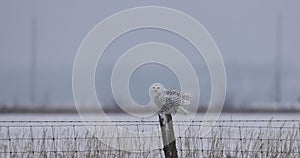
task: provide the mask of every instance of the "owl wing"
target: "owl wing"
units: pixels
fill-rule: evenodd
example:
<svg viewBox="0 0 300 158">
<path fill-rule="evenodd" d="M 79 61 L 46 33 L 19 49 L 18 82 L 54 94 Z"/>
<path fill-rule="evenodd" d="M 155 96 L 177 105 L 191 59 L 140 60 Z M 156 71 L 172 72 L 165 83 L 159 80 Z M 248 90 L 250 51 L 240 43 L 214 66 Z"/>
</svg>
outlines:
<svg viewBox="0 0 300 158">
<path fill-rule="evenodd" d="M 175 105 L 180 106 L 185 105 L 189 105 L 191 104 L 190 99 L 191 101 L 191 95 L 187 93 L 183 92 L 181 92 L 174 90 L 165 90 L 165 92 L 164 92 L 169 103 Z"/>
<path fill-rule="evenodd" d="M 160 105 L 160 111 L 167 113 L 171 113 L 176 111 L 177 107 L 181 106 L 180 105 L 180 103 L 176 97 L 171 95 L 161 95 L 161 99 L 159 99 L 161 102 L 160 101 L 161 105 L 160 103 L 161 107 Z"/>
</svg>

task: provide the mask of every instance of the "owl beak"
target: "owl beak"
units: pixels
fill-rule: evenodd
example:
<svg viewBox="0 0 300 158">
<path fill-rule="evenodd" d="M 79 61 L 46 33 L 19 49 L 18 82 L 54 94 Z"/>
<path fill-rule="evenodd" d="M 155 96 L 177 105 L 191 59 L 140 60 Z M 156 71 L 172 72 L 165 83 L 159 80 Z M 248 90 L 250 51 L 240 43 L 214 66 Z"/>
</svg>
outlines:
<svg viewBox="0 0 300 158">
<path fill-rule="evenodd" d="M 159 91 L 155 90 L 154 90 L 155 93 Z"/>
</svg>

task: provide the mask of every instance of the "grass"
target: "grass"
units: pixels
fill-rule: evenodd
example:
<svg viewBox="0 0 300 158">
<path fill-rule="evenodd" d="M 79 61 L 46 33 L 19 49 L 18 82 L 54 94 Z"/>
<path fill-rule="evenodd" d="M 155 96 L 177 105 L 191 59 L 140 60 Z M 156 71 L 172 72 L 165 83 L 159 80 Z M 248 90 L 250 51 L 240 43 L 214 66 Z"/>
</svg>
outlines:
<svg viewBox="0 0 300 158">
<path fill-rule="evenodd" d="M 90 132 L 79 122 L 4 122 L 0 123 L 0 157 L 164 157 L 162 146 L 160 131 L 145 133 L 147 131 L 152 131 L 158 128 L 158 122 L 123 122 L 121 121 L 116 124 L 93 122 L 89 123 Z M 185 122 L 174 122 L 174 128 L 177 138 L 176 143 L 179 157 L 240 157 L 244 158 L 261 157 L 300 157 L 300 129 L 299 122 L 295 121 L 269 121 L 255 122 L 239 121 L 220 121 L 213 125 L 207 125 L 213 128 L 207 135 L 201 136 L 200 130 L 204 125 L 200 122 L 195 122 L 188 124 Z M 136 132 L 132 134 L 125 132 L 127 130 Z M 129 151 L 135 150 L 134 153 Z"/>
</svg>

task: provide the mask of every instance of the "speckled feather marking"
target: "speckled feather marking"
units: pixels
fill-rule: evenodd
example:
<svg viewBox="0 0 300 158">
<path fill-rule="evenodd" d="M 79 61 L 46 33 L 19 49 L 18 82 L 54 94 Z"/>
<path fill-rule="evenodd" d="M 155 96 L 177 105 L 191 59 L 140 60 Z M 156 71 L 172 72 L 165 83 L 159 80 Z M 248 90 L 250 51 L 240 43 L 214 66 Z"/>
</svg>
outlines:
<svg viewBox="0 0 300 158">
<path fill-rule="evenodd" d="M 175 112 L 177 111 L 179 106 L 187 105 L 191 104 L 190 103 L 191 96 L 188 94 L 183 92 L 179 92 L 175 90 L 166 90 L 162 93 L 158 94 L 155 98 L 155 102 L 160 109 L 161 107 L 161 110 L 159 111 L 169 113 Z"/>
</svg>

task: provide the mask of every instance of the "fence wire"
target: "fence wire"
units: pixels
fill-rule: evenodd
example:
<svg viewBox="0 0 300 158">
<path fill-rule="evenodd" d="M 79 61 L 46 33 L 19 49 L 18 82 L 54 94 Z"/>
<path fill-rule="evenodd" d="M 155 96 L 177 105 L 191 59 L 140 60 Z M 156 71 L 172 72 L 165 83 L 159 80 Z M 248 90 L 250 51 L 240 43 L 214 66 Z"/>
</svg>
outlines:
<svg viewBox="0 0 300 158">
<path fill-rule="evenodd" d="M 84 122 L 78 121 L 0 121 L 0 157 L 164 157 L 163 151 L 162 140 L 158 121 L 88 121 Z M 173 121 L 176 138 L 177 149 L 179 157 L 262 157 L 300 157 L 300 120 L 219 120 L 214 122 L 208 121 Z M 200 130 L 205 127 L 210 127 L 210 132 L 205 135 Z"/>
</svg>

